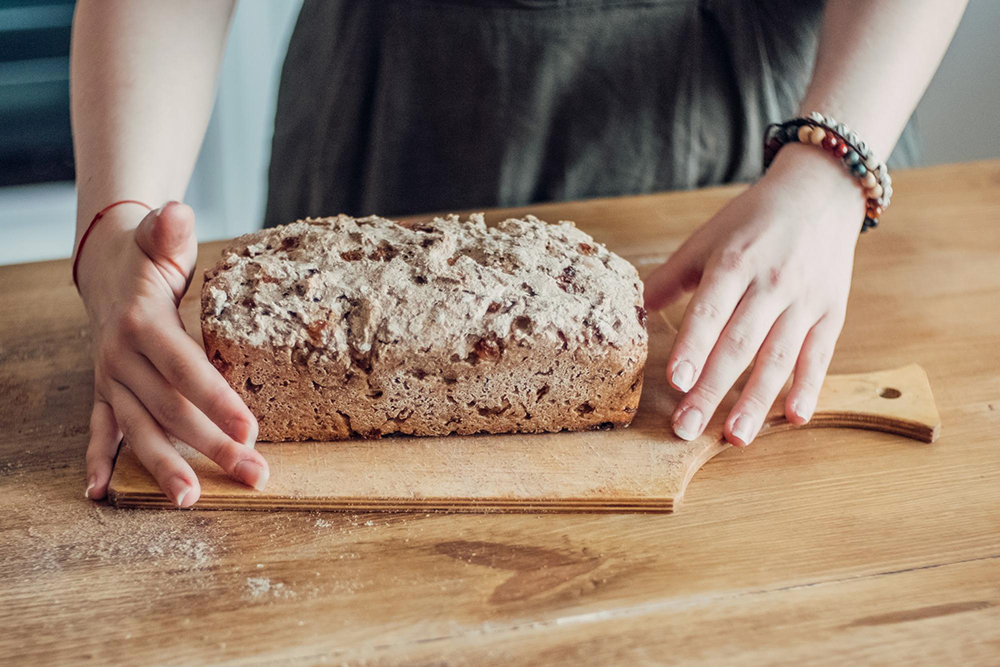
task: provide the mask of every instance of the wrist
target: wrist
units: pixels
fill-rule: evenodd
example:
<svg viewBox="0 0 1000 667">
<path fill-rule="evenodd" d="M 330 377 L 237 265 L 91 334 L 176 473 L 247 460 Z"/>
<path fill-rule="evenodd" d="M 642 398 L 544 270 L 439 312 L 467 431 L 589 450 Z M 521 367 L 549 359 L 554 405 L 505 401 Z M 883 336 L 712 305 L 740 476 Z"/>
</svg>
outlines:
<svg viewBox="0 0 1000 667">
<path fill-rule="evenodd" d="M 789 143 L 780 150 L 762 180 L 769 182 L 786 191 L 788 196 L 800 197 L 824 209 L 832 209 L 860 220 L 864 218 L 866 203 L 864 192 L 853 176 L 844 169 L 840 163 L 815 146 L 796 143 Z"/>
<path fill-rule="evenodd" d="M 123 206 L 110 210 L 94 225 L 83 247 L 77 242 L 77 271 L 76 276 L 80 294 L 86 306 L 93 302 L 93 296 L 103 291 L 104 282 L 101 278 L 107 275 L 111 269 L 123 260 L 127 242 L 131 242 L 135 230 L 147 212 L 137 207 L 127 207 Z M 90 221 L 84 223 L 84 230 Z"/>
</svg>

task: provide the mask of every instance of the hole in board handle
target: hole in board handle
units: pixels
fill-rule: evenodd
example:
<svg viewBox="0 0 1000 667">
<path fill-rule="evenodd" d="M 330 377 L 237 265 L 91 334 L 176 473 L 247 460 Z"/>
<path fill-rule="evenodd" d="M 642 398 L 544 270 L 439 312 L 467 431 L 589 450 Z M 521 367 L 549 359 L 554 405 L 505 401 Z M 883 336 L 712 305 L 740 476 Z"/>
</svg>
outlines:
<svg viewBox="0 0 1000 667">
<path fill-rule="evenodd" d="M 895 388 L 889 387 L 884 387 L 879 392 L 879 396 L 886 399 L 894 399 L 898 398 L 902 395 L 901 391 Z"/>
</svg>

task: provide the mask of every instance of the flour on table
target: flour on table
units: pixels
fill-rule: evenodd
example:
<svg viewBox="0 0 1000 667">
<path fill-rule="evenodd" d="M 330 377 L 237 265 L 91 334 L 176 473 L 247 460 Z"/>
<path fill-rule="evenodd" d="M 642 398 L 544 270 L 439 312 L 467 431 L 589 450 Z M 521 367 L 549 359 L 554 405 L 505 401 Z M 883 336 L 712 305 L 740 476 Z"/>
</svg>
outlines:
<svg viewBox="0 0 1000 667">
<path fill-rule="evenodd" d="M 249 597 L 253 600 L 258 600 L 272 598 L 291 598 L 296 596 L 295 592 L 283 583 L 279 582 L 272 583 L 270 579 L 266 577 L 248 577 L 246 580 L 246 586 Z"/>
</svg>

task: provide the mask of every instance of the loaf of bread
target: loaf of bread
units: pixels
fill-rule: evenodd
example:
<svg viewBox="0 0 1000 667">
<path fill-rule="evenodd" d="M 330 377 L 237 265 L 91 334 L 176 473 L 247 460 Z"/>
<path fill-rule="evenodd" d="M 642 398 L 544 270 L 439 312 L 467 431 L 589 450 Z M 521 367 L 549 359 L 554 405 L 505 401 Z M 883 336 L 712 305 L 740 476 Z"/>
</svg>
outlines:
<svg viewBox="0 0 1000 667">
<path fill-rule="evenodd" d="M 206 273 L 202 296 L 202 329 L 207 355 L 258 418 L 260 441 L 332 440 L 393 434 L 431 435 L 575 430 L 629 425 L 639 402 L 647 345 L 641 283 L 635 268 L 568 222 L 550 225 L 533 217 L 508 220 L 488 229 L 480 214 L 462 222 L 456 215 L 410 226 L 378 217 L 309 219 L 239 237 L 224 252 L 220 262 Z"/>
</svg>

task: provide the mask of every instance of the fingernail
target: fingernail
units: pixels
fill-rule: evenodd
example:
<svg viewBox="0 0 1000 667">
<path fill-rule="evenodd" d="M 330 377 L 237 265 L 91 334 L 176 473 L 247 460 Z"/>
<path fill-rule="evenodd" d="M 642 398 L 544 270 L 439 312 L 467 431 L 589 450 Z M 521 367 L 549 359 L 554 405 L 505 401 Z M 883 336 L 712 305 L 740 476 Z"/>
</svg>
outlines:
<svg viewBox="0 0 1000 667">
<path fill-rule="evenodd" d="M 754 424 L 750 417 L 744 414 L 740 414 L 733 423 L 731 430 L 732 435 L 744 444 L 739 446 L 744 446 L 749 443 L 753 436 L 754 430 Z"/>
<path fill-rule="evenodd" d="M 688 407 L 683 410 L 674 422 L 673 426 L 675 434 L 682 439 L 690 441 L 696 438 L 701 432 L 703 415 L 699 409 L 692 407 Z"/>
<path fill-rule="evenodd" d="M 671 378 L 671 382 L 676 388 L 685 393 L 690 390 L 694 379 L 694 368 L 692 364 L 686 360 L 682 360 L 676 364 Z"/>
<path fill-rule="evenodd" d="M 262 466 L 251 460 L 247 459 L 240 462 L 236 465 L 234 471 L 238 477 L 246 483 L 259 491 L 263 491 L 269 478 L 269 472 Z"/>
<path fill-rule="evenodd" d="M 246 421 L 239 419 L 234 419 L 227 422 L 223 429 L 226 433 L 236 441 L 252 449 L 254 448 L 256 442 L 252 428 L 248 425 Z"/>
<path fill-rule="evenodd" d="M 89 495 L 91 490 L 96 486 L 96 482 L 91 480 L 85 491 L 85 498 L 89 499 L 90 497 Z"/>
<path fill-rule="evenodd" d="M 794 414 L 805 422 L 808 422 L 812 416 L 812 410 L 808 404 L 804 405 L 797 400 L 792 402 L 791 409 Z"/>
<path fill-rule="evenodd" d="M 173 497 L 174 501 L 178 507 L 181 507 L 184 499 L 193 488 L 185 481 L 181 478 L 177 477 L 170 480 L 167 485 L 169 495 Z"/>
</svg>

